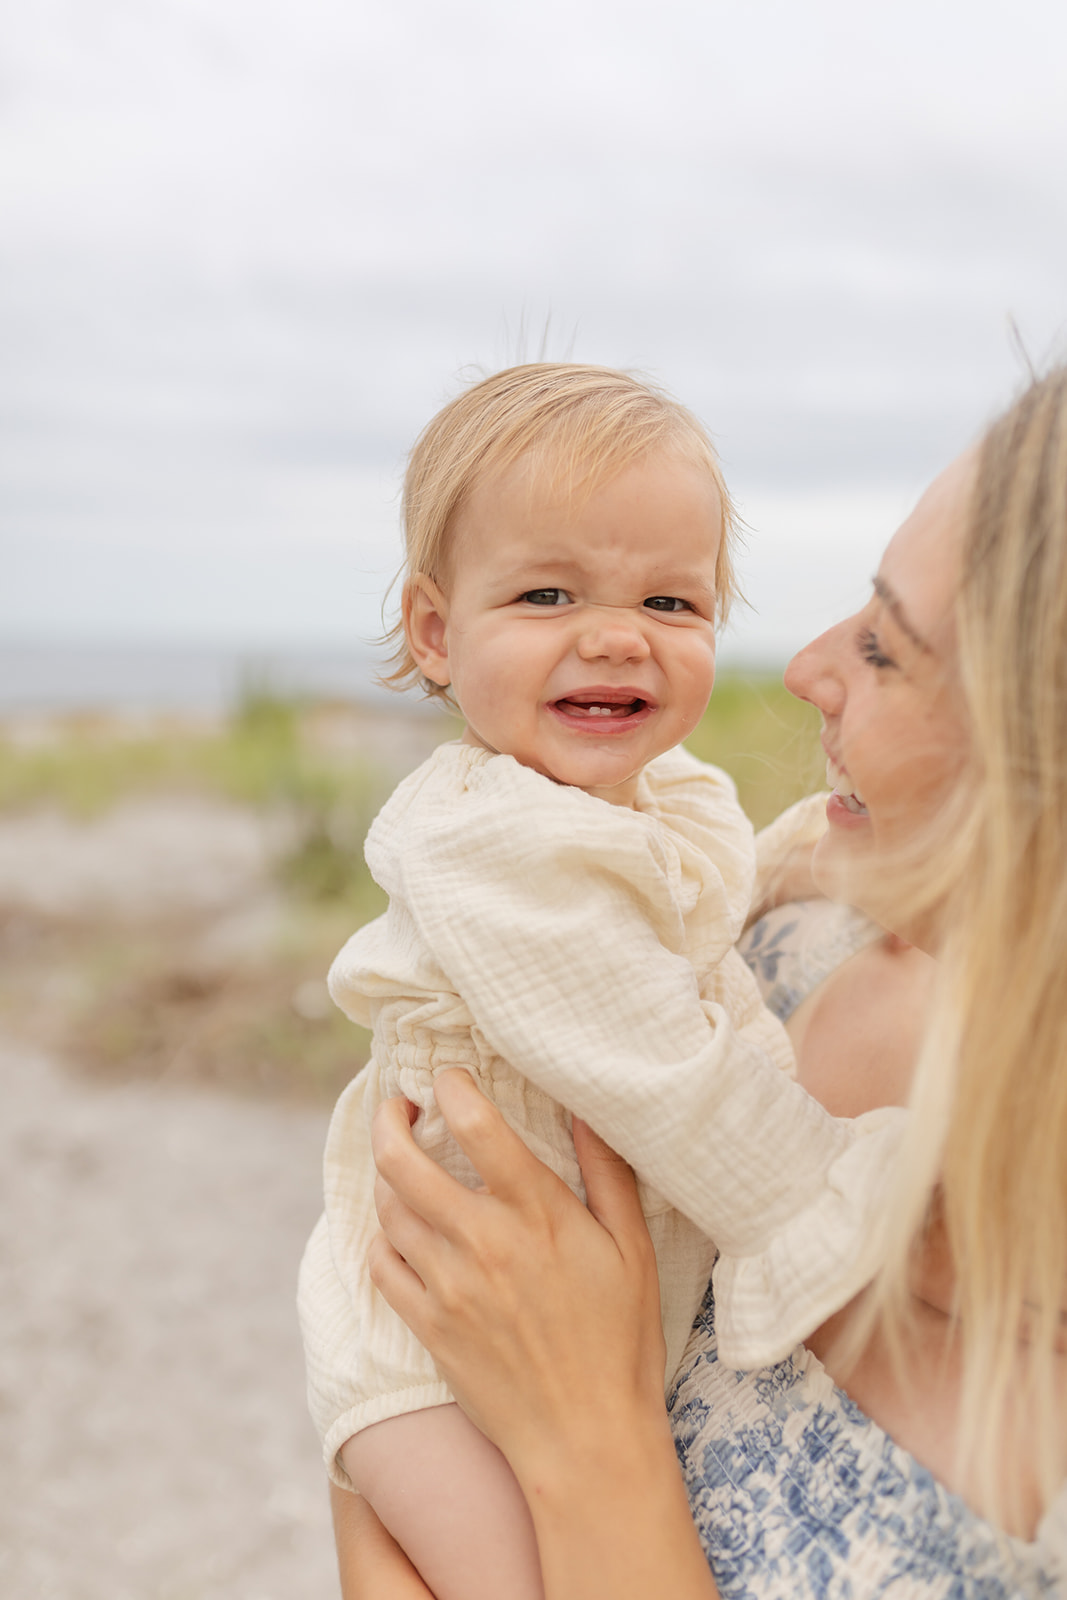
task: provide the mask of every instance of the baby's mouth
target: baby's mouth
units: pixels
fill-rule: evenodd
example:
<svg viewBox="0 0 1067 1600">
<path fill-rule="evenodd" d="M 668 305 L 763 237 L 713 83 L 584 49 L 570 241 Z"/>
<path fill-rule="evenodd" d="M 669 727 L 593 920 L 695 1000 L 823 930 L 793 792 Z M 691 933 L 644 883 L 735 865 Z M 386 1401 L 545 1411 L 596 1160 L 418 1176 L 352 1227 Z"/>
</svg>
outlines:
<svg viewBox="0 0 1067 1600">
<path fill-rule="evenodd" d="M 643 712 L 651 703 L 640 697 L 616 699 L 593 695 L 576 695 L 564 697 L 551 703 L 567 716 L 605 720 L 624 720 Z"/>
<path fill-rule="evenodd" d="M 861 796 L 853 786 L 847 772 L 828 755 L 826 765 L 826 775 L 827 783 L 848 810 L 855 815 L 867 815 L 867 808 Z"/>
</svg>

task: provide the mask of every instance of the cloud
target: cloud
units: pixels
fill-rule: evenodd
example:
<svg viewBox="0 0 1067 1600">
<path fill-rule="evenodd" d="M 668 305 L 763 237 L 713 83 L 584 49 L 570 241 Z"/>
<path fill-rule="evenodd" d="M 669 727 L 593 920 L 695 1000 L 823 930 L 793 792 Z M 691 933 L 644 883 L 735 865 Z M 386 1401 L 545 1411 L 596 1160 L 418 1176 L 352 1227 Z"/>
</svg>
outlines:
<svg viewBox="0 0 1067 1600">
<path fill-rule="evenodd" d="M 890 10 L 834 0 L 666 0 L 654 16 L 631 0 L 354 4 L 347 0 L 150 0 L 49 0 L 9 19 L 0 131 L 6 149 L 0 197 L 8 227 L 0 252 L 6 454 L 0 462 L 0 511 L 8 547 L 95 550 L 101 568 L 121 549 L 145 553 L 138 613 L 189 629 L 197 619 L 174 604 L 178 579 L 150 583 L 152 552 L 288 550 L 294 574 L 310 552 L 360 546 L 367 482 L 392 484 L 408 443 L 472 364 L 492 368 L 534 353 L 548 323 L 547 354 L 646 368 L 707 417 L 739 487 L 785 510 L 855 495 L 903 497 L 973 436 L 1017 381 L 1009 315 L 1040 360 L 1067 332 L 1067 199 L 1061 171 L 1067 116 L 1061 81 L 1067 14 L 1056 4 L 902 0 Z M 236 611 L 212 626 L 277 627 L 277 606 L 227 583 Z M 53 600 L 26 577 L 21 615 L 43 628 Z"/>
</svg>

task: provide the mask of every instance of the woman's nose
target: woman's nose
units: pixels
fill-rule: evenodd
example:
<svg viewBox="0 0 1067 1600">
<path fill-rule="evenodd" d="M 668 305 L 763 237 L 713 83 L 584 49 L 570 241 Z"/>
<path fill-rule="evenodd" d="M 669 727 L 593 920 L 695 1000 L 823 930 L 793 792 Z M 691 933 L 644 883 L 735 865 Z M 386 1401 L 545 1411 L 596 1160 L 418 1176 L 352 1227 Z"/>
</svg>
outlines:
<svg viewBox="0 0 1067 1600">
<path fill-rule="evenodd" d="M 598 612 L 592 614 L 583 626 L 578 642 L 577 651 L 580 658 L 589 661 L 602 659 L 620 663 L 644 661 L 650 655 L 650 646 L 640 626 L 625 613 Z"/>
<path fill-rule="evenodd" d="M 846 624 L 838 624 L 801 649 L 788 664 L 784 677 L 785 686 L 795 697 L 810 702 L 823 714 L 832 716 L 840 712 L 844 699 L 844 683 L 840 669 L 842 657 L 841 648 Z"/>
</svg>

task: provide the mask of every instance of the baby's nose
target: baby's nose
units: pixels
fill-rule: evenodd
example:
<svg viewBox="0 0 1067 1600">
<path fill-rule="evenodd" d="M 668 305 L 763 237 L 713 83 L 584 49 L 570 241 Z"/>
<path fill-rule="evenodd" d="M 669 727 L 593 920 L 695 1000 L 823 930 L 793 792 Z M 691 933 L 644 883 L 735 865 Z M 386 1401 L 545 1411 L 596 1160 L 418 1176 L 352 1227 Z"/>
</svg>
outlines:
<svg viewBox="0 0 1067 1600">
<path fill-rule="evenodd" d="M 649 653 L 648 642 L 637 620 L 625 611 L 599 611 L 591 615 L 583 630 L 578 645 L 579 655 L 584 659 L 606 659 L 624 661 L 645 659 Z"/>
</svg>

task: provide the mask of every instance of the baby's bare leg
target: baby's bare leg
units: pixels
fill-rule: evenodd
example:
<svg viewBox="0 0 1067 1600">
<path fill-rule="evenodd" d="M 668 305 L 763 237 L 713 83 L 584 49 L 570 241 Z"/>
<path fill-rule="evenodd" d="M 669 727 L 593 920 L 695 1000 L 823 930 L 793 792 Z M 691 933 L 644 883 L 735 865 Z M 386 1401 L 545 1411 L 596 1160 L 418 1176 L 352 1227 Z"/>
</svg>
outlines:
<svg viewBox="0 0 1067 1600">
<path fill-rule="evenodd" d="M 544 1600 L 538 1553 L 527 1504 L 503 1456 L 453 1404 L 401 1415 L 373 1425 L 348 1440 L 340 1452 L 344 1466 L 358 1492 L 364 1496 L 439 1600 Z"/>
</svg>

